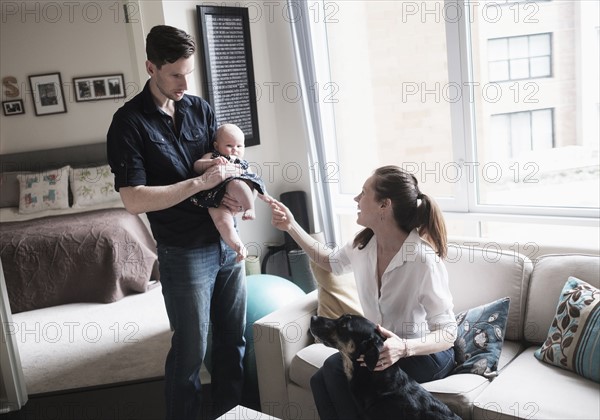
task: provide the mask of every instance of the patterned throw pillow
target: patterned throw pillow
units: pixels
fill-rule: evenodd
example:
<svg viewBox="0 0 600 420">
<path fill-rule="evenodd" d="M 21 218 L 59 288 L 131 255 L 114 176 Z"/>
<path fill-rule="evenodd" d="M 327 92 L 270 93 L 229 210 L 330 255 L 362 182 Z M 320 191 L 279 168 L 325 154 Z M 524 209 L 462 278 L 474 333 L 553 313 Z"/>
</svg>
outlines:
<svg viewBox="0 0 600 420">
<path fill-rule="evenodd" d="M 108 164 L 103 166 L 75 169 L 71 169 L 70 175 L 71 185 L 71 189 L 73 196 L 73 207 L 78 208 L 90 206 L 98 204 L 120 200 L 120 195 L 114 190 L 114 177 Z"/>
<path fill-rule="evenodd" d="M 510 302 L 510 297 L 505 297 L 490 303 L 476 307 L 460 313 L 456 316 L 458 325 L 457 339 L 454 344 L 455 358 L 457 364 L 452 373 L 469 373 L 478 374 L 490 379 L 497 376 L 498 361 L 502 350 Z"/>
<path fill-rule="evenodd" d="M 27 173 L 16 175 L 19 182 L 19 213 L 25 214 L 29 214 L 47 210 L 65 209 L 69 207 L 68 198 L 68 181 L 69 165 L 62 168 L 38 173 Z"/>
<path fill-rule="evenodd" d="M 550 327 L 546 341 L 534 354 L 536 358 L 542 361 L 564 369 L 573 371 L 582 376 L 596 382 L 600 382 L 600 325 L 600 290 L 581 280 L 570 276 L 561 293 L 558 303 L 555 317 Z"/>
</svg>

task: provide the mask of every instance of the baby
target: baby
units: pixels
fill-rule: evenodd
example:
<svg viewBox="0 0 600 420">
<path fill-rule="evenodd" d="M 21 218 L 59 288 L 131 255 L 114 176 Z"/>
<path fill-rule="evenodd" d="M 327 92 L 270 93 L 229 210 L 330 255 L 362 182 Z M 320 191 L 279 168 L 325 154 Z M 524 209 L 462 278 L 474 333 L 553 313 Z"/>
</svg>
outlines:
<svg viewBox="0 0 600 420">
<path fill-rule="evenodd" d="M 233 124 L 223 124 L 217 130 L 214 143 L 214 151 L 206 154 L 194 163 L 194 171 L 202 173 L 212 166 L 225 164 L 229 162 L 239 164 L 244 171 L 240 176 L 229 178 L 215 188 L 198 193 L 191 198 L 192 202 L 201 207 L 206 207 L 216 227 L 224 241 L 237 253 L 237 261 L 243 261 L 247 256 L 247 250 L 237 232 L 235 225 L 235 213 L 225 206 L 220 206 L 222 198 L 226 193 L 234 198 L 240 203 L 243 220 L 251 220 L 255 218 L 254 202 L 257 192 L 263 198 L 266 194 L 266 188 L 262 179 L 248 170 L 248 162 L 243 160 L 245 148 L 244 144 L 245 136 L 241 129 Z"/>
</svg>

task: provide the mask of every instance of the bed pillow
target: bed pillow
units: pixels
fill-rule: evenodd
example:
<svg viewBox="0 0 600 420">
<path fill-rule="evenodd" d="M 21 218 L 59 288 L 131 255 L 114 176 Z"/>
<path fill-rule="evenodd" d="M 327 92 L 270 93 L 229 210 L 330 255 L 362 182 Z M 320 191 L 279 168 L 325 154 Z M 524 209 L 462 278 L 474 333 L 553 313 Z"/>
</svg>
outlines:
<svg viewBox="0 0 600 420">
<path fill-rule="evenodd" d="M 600 382 L 600 344 L 598 340 L 600 333 L 600 291 L 586 282 L 570 276 L 563 288 L 558 301 L 555 317 L 549 329 L 547 339 L 534 354 L 538 360 L 571 371 L 596 382 Z"/>
<path fill-rule="evenodd" d="M 490 379 L 497 376 L 498 361 L 500 357 L 503 344 L 510 303 L 510 297 L 504 297 L 493 302 L 470 309 L 456 315 L 458 327 L 457 338 L 454 344 L 455 358 L 457 364 L 452 373 L 469 373 L 478 374 Z"/>
<path fill-rule="evenodd" d="M 69 207 L 68 196 L 68 183 L 69 165 L 59 169 L 49 170 L 43 172 L 18 174 L 17 178 L 19 182 L 19 213 L 26 214 L 39 212 L 44 210 L 65 209 Z"/>
<path fill-rule="evenodd" d="M 19 182 L 16 176 L 22 173 L 20 172 L 5 172 L 1 174 L 0 181 L 0 208 L 11 207 L 19 207 Z"/>
<path fill-rule="evenodd" d="M 86 207 L 98 204 L 112 202 L 120 200 L 120 194 L 114 190 L 114 177 L 108 165 L 94 167 L 71 169 L 70 172 L 71 190 L 73 198 L 73 208 L 79 208 Z"/>
</svg>

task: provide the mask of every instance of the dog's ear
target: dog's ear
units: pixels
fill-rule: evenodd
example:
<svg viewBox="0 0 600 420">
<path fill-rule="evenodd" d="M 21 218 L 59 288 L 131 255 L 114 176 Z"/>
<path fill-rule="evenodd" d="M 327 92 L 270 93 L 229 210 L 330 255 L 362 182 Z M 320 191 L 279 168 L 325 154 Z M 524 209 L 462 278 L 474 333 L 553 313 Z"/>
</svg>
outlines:
<svg viewBox="0 0 600 420">
<path fill-rule="evenodd" d="M 364 357 L 364 361 L 367 367 L 370 371 L 374 370 L 379 359 L 380 350 L 381 346 L 381 340 L 377 337 L 372 337 L 367 340 L 364 340 L 360 345 L 360 352 Z"/>
</svg>

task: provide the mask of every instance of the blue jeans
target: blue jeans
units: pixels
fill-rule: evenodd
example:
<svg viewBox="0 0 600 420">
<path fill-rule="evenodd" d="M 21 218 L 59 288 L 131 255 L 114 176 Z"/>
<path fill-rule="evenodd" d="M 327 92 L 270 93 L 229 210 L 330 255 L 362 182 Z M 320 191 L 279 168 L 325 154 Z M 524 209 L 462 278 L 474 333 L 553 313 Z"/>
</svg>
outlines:
<svg viewBox="0 0 600 420">
<path fill-rule="evenodd" d="M 243 265 L 235 262 L 236 255 L 223 241 L 192 249 L 158 245 L 158 253 L 161 284 L 166 308 L 173 333 L 170 350 L 165 363 L 165 391 L 167 419 L 178 420 L 198 420 L 201 404 L 201 387 L 199 372 L 206 354 L 209 323 L 212 323 L 212 359 L 211 380 L 212 400 L 215 413 L 224 412 L 240 403 L 244 381 L 243 362 L 245 347 L 244 331 L 246 320 L 246 286 Z"/>
<path fill-rule="evenodd" d="M 341 353 L 335 353 L 326 360 L 321 368 L 312 377 L 310 383 L 317 410 L 321 420 L 349 420 L 362 419 L 361 410 L 356 404 L 351 392 L 347 378 L 344 372 Z M 445 351 L 425 356 L 416 356 L 400 359 L 399 365 L 408 375 L 419 383 L 445 378 L 454 367 L 454 348 Z"/>
</svg>

